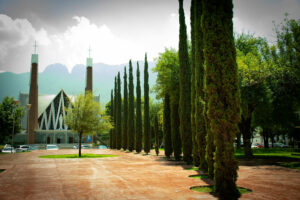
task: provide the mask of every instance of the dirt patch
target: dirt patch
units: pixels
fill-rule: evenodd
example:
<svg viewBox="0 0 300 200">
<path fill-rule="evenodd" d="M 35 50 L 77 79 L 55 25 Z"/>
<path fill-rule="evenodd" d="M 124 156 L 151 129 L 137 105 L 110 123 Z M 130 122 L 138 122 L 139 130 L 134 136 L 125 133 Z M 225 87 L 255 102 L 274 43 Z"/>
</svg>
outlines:
<svg viewBox="0 0 300 200">
<path fill-rule="evenodd" d="M 68 150 L 48 151 L 44 150 L 34 151 L 26 154 L 0 155 L 0 169 L 6 169 L 5 173 L 1 173 L 0 178 L 0 199 L 107 199 L 111 200 L 118 199 L 217 199 L 209 194 L 191 191 L 190 187 L 195 186 L 212 184 L 212 180 L 204 180 L 192 178 L 188 176 L 201 174 L 201 171 L 183 170 L 192 167 L 181 162 L 169 160 L 161 156 L 154 156 L 154 151 L 149 155 L 138 154 L 121 152 L 116 150 L 98 150 L 84 149 L 83 153 L 115 154 L 120 156 L 116 157 L 85 159 L 44 159 L 38 158 L 37 156 L 53 154 L 74 154 L 78 150 Z M 248 166 L 244 165 L 239 168 L 237 185 L 252 190 L 252 192 L 247 194 L 242 195 L 241 199 L 300 199 L 300 171 L 272 165 L 256 165 Z"/>
</svg>

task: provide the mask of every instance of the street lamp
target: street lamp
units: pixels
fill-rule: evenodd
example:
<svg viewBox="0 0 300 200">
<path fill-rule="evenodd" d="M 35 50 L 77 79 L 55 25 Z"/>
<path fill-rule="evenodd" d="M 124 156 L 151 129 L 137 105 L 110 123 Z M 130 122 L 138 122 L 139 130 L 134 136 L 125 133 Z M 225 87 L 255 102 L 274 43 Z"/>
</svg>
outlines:
<svg viewBox="0 0 300 200">
<path fill-rule="evenodd" d="M 31 106 L 31 104 L 27 104 L 27 144 L 29 144 L 29 113 Z"/>
<path fill-rule="evenodd" d="M 13 100 L 14 107 L 13 108 L 13 121 L 12 134 L 11 149 L 11 154 L 13 150 L 13 143 L 14 135 L 14 131 L 15 117 L 15 113 L 16 105 L 20 102 L 17 100 Z"/>
</svg>

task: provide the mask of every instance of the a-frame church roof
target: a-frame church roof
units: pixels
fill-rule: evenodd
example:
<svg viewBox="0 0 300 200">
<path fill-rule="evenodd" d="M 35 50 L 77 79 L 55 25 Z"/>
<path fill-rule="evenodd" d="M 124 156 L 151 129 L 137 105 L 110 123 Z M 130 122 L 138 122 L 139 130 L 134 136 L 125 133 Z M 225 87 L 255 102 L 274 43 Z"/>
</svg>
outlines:
<svg viewBox="0 0 300 200">
<path fill-rule="evenodd" d="M 65 90 L 61 90 L 53 99 L 39 116 L 38 119 L 38 129 L 41 130 L 66 130 L 69 128 L 64 124 L 63 119 L 66 114 L 66 112 L 65 108 L 70 106 L 70 104 L 73 100 L 74 98 L 73 96 L 69 96 L 63 91 Z"/>
</svg>

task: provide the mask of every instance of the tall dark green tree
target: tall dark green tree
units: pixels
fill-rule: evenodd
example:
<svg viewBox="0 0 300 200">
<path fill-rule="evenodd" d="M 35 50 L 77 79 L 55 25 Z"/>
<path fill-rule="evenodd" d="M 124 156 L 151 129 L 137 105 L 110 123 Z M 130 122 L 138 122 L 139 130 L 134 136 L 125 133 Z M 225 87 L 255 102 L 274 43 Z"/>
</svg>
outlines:
<svg viewBox="0 0 300 200">
<path fill-rule="evenodd" d="M 184 12 L 183 7 L 183 0 L 179 0 L 179 22 L 180 26 L 179 33 L 179 60 L 180 66 L 179 70 L 180 84 L 180 101 L 179 105 L 180 117 L 180 131 L 182 140 L 183 152 L 183 160 L 188 163 L 192 163 L 192 150 L 193 146 L 192 142 L 191 121 L 191 75 L 189 61 L 187 41 L 187 36 L 185 20 Z"/>
<path fill-rule="evenodd" d="M 158 120 L 157 115 L 155 115 L 154 122 L 154 126 L 155 142 L 155 150 L 157 157 L 159 154 L 159 132 L 158 127 L 159 129 L 158 124 Z"/>
<path fill-rule="evenodd" d="M 128 99 L 127 82 L 127 76 L 126 67 L 124 67 L 124 96 L 123 117 L 123 133 L 122 144 L 123 150 L 126 150 L 128 147 L 127 142 L 128 144 L 128 135 L 127 137 L 128 131 Z"/>
<path fill-rule="evenodd" d="M 114 125 L 113 134 L 114 132 L 113 137 L 113 148 L 116 149 L 117 147 L 117 132 L 118 134 L 117 127 L 117 77 L 115 77 L 114 88 L 114 100 L 113 107 L 114 105 L 113 110 L 114 117 L 113 119 Z"/>
<path fill-rule="evenodd" d="M 148 67 L 147 54 L 145 54 L 144 71 L 144 151 L 147 155 L 150 151 L 151 145 L 151 138 L 150 127 L 149 108 L 149 86 L 148 79 L 149 81 Z"/>
<path fill-rule="evenodd" d="M 117 144 L 117 149 L 120 150 L 122 146 L 122 116 L 121 118 L 122 113 L 122 109 L 121 86 L 120 72 L 118 72 L 117 81 L 117 105 L 116 103 L 117 109 L 117 127 L 117 141 L 116 146 Z"/>
<path fill-rule="evenodd" d="M 195 6 L 196 0 L 192 0 L 191 3 L 190 15 L 191 33 L 191 129 L 192 133 L 193 149 L 193 161 L 195 166 L 199 166 L 200 163 L 199 158 L 198 143 L 196 135 L 196 124 L 195 119 L 196 121 L 195 108 L 195 92 L 196 94 L 195 85 L 195 33 Z"/>
<path fill-rule="evenodd" d="M 195 61 L 194 59 L 195 65 L 195 116 L 195 120 L 196 132 L 198 144 L 198 150 L 200 162 L 199 164 L 199 168 L 204 171 L 207 171 L 208 167 L 206 157 L 206 134 L 207 136 L 206 129 L 206 123 L 205 104 L 204 81 L 204 69 L 203 46 L 203 34 L 201 25 L 202 5 L 202 1 L 199 0 L 195 2 L 194 22 L 195 38 Z M 212 163 L 209 164 L 212 165 Z M 214 155 L 209 155 L 212 156 Z"/>
<path fill-rule="evenodd" d="M 202 24 L 204 47 L 204 54 L 206 70 L 206 87 L 208 106 L 207 115 L 211 130 L 214 134 L 214 141 L 216 145 L 215 158 L 215 172 L 214 170 L 215 192 L 223 199 L 237 199 L 240 195 L 236 185 L 238 164 L 234 157 L 234 149 L 233 145 L 235 137 L 238 132 L 238 124 L 240 120 L 240 94 L 238 84 L 238 71 L 236 61 L 236 54 L 234 45 L 233 30 L 233 24 L 232 20 L 233 14 L 232 9 L 233 7 L 232 0 L 203 0 Z"/>
<path fill-rule="evenodd" d="M 110 107 L 111 106 L 110 112 L 111 120 L 112 125 L 113 123 L 113 105 L 114 99 L 113 94 L 113 90 L 111 90 L 111 100 L 110 105 L 111 103 Z M 110 148 L 113 148 L 113 127 L 110 131 Z"/>
<path fill-rule="evenodd" d="M 130 59 L 129 64 L 129 93 L 128 112 L 128 150 L 132 152 L 134 150 L 135 138 L 134 139 L 135 133 L 135 124 L 134 103 L 134 87 L 133 78 L 132 63 Z"/>
<path fill-rule="evenodd" d="M 142 120 L 141 103 L 141 95 L 140 78 L 139 64 L 137 61 L 137 70 L 136 75 L 137 79 L 136 92 L 137 97 L 136 98 L 136 119 L 135 136 L 135 149 L 137 153 L 140 153 L 142 149 Z"/>
<path fill-rule="evenodd" d="M 164 102 L 163 118 L 164 138 L 164 144 L 165 156 L 169 158 L 172 154 L 173 152 L 172 145 L 171 128 L 170 110 L 170 99 L 169 94 L 166 93 L 165 95 Z"/>
</svg>

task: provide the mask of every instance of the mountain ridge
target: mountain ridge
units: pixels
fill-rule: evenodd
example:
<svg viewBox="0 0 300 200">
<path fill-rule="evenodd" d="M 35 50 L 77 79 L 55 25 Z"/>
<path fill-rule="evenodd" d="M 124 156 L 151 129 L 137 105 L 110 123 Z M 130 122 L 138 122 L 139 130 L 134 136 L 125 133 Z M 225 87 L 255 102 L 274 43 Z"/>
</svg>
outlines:
<svg viewBox="0 0 300 200">
<path fill-rule="evenodd" d="M 38 89 L 40 94 L 57 94 L 62 88 L 68 95 L 76 95 L 80 93 L 84 93 L 85 85 L 85 66 L 81 64 L 78 64 L 73 67 L 71 72 L 69 72 L 66 66 L 60 63 L 56 63 L 47 66 L 43 72 L 39 72 L 38 81 Z M 104 103 L 108 102 L 110 98 L 111 89 L 113 89 L 114 79 L 119 70 L 123 78 L 124 67 L 129 65 L 128 64 L 112 65 L 101 63 L 93 63 L 93 92 L 96 96 L 100 94 L 100 101 Z M 28 72 L 18 74 L 11 72 L 2 72 L 0 75 L 0 101 L 6 96 L 15 97 L 17 100 L 19 97 L 19 93 L 29 93 L 29 85 L 30 73 Z M 152 72 L 152 68 L 155 66 L 155 62 L 148 62 L 149 68 L 149 82 L 150 88 L 154 85 L 156 78 L 156 74 Z M 140 71 L 143 72 L 144 68 L 144 62 L 139 60 Z M 134 78 L 136 71 L 136 61 L 133 65 Z M 141 84 L 143 84 L 143 76 L 141 76 Z M 128 72 L 128 67 L 127 68 L 127 74 Z"/>
</svg>

